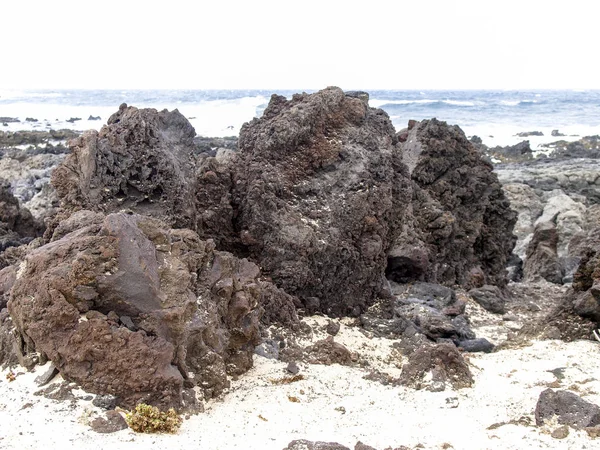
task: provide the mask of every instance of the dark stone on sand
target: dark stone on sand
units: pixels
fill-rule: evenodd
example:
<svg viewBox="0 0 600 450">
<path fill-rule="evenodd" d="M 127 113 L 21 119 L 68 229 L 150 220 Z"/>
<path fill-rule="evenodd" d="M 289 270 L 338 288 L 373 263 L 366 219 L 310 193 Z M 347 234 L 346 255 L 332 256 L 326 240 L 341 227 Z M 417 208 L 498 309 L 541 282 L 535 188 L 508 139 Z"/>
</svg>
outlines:
<svg viewBox="0 0 600 450">
<path fill-rule="evenodd" d="M 583 399 L 574 393 L 566 391 L 555 391 L 551 389 L 546 389 L 541 393 L 536 406 L 535 413 L 536 424 L 539 426 L 543 425 L 545 420 L 551 420 L 556 416 L 558 423 L 576 428 L 592 427 L 600 425 L 600 407 Z"/>
<path fill-rule="evenodd" d="M 287 372 L 288 372 L 295 375 L 299 373 L 300 372 L 300 368 L 298 366 L 296 362 L 292 361 L 290 362 L 289 362 L 286 368 Z"/>
<path fill-rule="evenodd" d="M 420 347 L 410 355 L 407 363 L 403 366 L 400 378 L 401 384 L 417 389 L 440 390 L 444 390 L 445 385 L 450 384 L 454 390 L 469 387 L 473 384 L 473 379 L 469 368 L 463 357 L 455 345 L 447 343 L 439 344 L 427 344 Z M 427 373 L 431 373 L 433 377 L 431 381 L 426 381 L 425 378 Z"/>
<path fill-rule="evenodd" d="M 458 347 L 463 350 L 467 352 L 481 352 L 488 353 L 492 352 L 495 347 L 491 342 L 484 338 L 476 338 L 478 339 L 464 340 L 458 342 Z"/>
<path fill-rule="evenodd" d="M 333 336 L 337 335 L 340 329 L 340 324 L 339 322 L 330 320 L 327 325 L 326 327 L 326 331 L 329 335 Z"/>
<path fill-rule="evenodd" d="M 108 394 L 106 395 L 96 395 L 92 401 L 93 405 L 102 409 L 109 410 L 114 410 L 117 405 L 117 398 L 113 395 Z"/>
<path fill-rule="evenodd" d="M 468 293 L 479 305 L 488 311 L 497 314 L 504 314 L 506 311 L 506 298 L 500 289 L 497 286 L 485 285 L 480 288 L 471 289 Z"/>
<path fill-rule="evenodd" d="M 58 370 L 53 363 L 50 363 L 49 366 L 45 372 L 41 375 L 35 378 L 35 382 L 39 385 L 37 386 L 43 386 L 49 383 L 59 372 Z"/>
<path fill-rule="evenodd" d="M 66 120 L 66 122 L 70 123 L 74 123 L 74 122 L 82 120 L 81 118 L 77 117 L 72 117 Z"/>
<path fill-rule="evenodd" d="M 98 417 L 93 420 L 90 424 L 90 426 L 95 432 L 100 433 L 112 433 L 129 428 L 125 420 L 121 415 L 121 414 L 115 411 L 108 411 L 104 414 L 106 418 Z"/>
</svg>

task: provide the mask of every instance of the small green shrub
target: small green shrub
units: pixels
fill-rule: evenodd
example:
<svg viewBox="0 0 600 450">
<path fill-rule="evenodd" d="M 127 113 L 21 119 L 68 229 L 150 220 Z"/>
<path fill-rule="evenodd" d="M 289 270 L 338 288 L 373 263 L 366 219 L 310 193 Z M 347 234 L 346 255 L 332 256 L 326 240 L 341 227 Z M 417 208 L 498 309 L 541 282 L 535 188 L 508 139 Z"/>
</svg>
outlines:
<svg viewBox="0 0 600 450">
<path fill-rule="evenodd" d="M 129 427 L 136 432 L 145 433 L 176 433 L 182 424 L 182 420 L 172 407 L 166 412 L 162 412 L 156 407 L 145 404 L 138 404 L 134 410 L 126 414 L 126 421 Z"/>
</svg>

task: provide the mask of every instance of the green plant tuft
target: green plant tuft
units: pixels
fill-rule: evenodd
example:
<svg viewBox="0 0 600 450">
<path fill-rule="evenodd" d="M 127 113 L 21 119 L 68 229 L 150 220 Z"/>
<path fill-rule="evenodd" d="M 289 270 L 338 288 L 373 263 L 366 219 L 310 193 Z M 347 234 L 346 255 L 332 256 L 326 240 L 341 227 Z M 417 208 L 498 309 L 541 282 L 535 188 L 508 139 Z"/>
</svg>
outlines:
<svg viewBox="0 0 600 450">
<path fill-rule="evenodd" d="M 134 410 L 126 414 L 126 421 L 129 427 L 133 430 L 140 433 L 176 433 L 182 424 L 182 418 L 177 414 L 173 408 L 170 409 L 166 412 L 162 412 L 156 407 L 145 404 L 138 404 Z"/>
</svg>

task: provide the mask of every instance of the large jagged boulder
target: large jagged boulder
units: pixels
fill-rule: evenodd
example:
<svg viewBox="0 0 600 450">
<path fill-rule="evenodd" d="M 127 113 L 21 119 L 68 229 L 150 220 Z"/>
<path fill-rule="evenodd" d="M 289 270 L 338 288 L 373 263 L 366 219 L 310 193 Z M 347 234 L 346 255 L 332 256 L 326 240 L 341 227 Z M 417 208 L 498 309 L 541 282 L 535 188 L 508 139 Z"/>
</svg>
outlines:
<svg viewBox="0 0 600 450">
<path fill-rule="evenodd" d="M 159 112 L 154 109 L 140 109 L 123 104 L 100 131 L 88 131 L 70 142 L 71 153 L 52 174 L 52 182 L 61 200 L 61 206 L 67 210 L 90 209 L 107 213 L 127 209 L 142 214 L 159 218 L 176 227 L 195 227 L 194 140 L 195 132 L 188 120 L 176 110 L 170 112 L 165 110 Z"/>
<path fill-rule="evenodd" d="M 76 382 L 90 392 L 116 395 L 122 405 L 129 406 L 142 402 L 165 406 L 180 405 L 183 387 L 198 386 L 207 398 L 218 395 L 228 384 L 227 375 L 243 373 L 251 367 L 254 347 L 259 341 L 259 322 L 264 301 L 275 303 L 293 312 L 293 305 L 287 303 L 289 297 L 261 278 L 259 268 L 253 263 L 216 250 L 212 241 L 203 241 L 190 229 L 171 229 L 159 220 L 139 215 L 122 213 L 107 215 L 84 210 L 75 213 L 56 228 L 51 242 L 28 253 L 18 270 L 7 306 L 16 328 L 27 346 L 48 357 L 66 379 Z"/>
<path fill-rule="evenodd" d="M 296 94 L 289 100 L 275 94 L 261 118 L 253 120 L 242 127 L 239 140 L 239 155 L 235 162 L 232 197 L 234 229 L 240 243 L 238 251 L 245 252 L 255 259 L 276 284 L 290 294 L 299 297 L 305 305 L 335 316 L 360 314 L 380 293 L 383 285 L 387 251 L 396 233 L 400 231 L 403 217 L 411 196 L 408 178 L 396 145 L 395 131 L 386 113 L 379 109 L 369 108 L 365 97 L 346 95 L 341 89 L 332 87 L 313 94 Z M 216 180 L 220 175 L 214 170 L 209 176 Z"/>
<path fill-rule="evenodd" d="M 531 240 L 527 248 L 525 264 L 523 269 L 525 280 L 530 281 L 536 281 L 543 279 L 556 284 L 562 284 L 563 272 L 559 259 L 557 249 L 559 238 L 558 230 L 554 222 L 549 221 L 547 222 L 541 222 L 537 224 Z"/>
<path fill-rule="evenodd" d="M 404 281 L 410 281 L 410 277 L 451 285 L 455 284 L 474 286 L 485 284 L 503 286 L 507 283 L 505 267 L 517 240 L 512 232 L 518 216 L 511 208 L 490 163 L 486 162 L 458 126 L 449 126 L 444 122 L 433 119 L 420 122 L 411 122 L 408 129 L 399 133 L 402 143 L 403 161 L 407 164 L 414 186 L 413 209 L 415 236 L 412 246 L 408 246 L 402 235 L 390 253 L 392 259 L 402 260 L 401 268 Z M 417 260 L 405 250 L 419 256 Z"/>
</svg>

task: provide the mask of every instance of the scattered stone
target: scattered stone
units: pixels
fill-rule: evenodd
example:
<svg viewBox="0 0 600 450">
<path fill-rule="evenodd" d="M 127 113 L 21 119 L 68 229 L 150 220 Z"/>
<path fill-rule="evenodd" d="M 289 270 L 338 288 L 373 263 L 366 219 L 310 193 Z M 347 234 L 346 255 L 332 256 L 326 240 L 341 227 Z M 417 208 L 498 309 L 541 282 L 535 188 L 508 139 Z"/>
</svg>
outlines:
<svg viewBox="0 0 600 450">
<path fill-rule="evenodd" d="M 495 347 L 491 342 L 484 338 L 476 338 L 478 339 L 464 340 L 458 342 L 458 347 L 463 350 L 467 352 L 480 352 L 489 353 L 493 351 Z"/>
<path fill-rule="evenodd" d="M 306 348 L 307 360 L 313 364 L 320 364 L 329 365 L 333 364 L 348 365 L 352 364 L 354 359 L 352 353 L 343 345 L 334 341 L 333 336 L 329 336 L 328 338 L 318 341 L 314 344 Z"/>
<path fill-rule="evenodd" d="M 92 401 L 92 404 L 97 407 L 107 410 L 114 410 L 117 405 L 117 398 L 113 395 L 108 394 L 104 395 L 96 395 Z"/>
<path fill-rule="evenodd" d="M 27 121 L 25 122 L 38 122 L 38 119 L 29 117 L 28 116 L 25 120 Z"/>
<path fill-rule="evenodd" d="M 270 359 L 279 360 L 279 346 L 276 340 L 271 339 L 267 339 L 254 348 L 254 353 L 265 358 Z"/>
<path fill-rule="evenodd" d="M 488 311 L 498 314 L 504 314 L 506 311 L 506 299 L 501 290 L 496 286 L 485 285 L 480 288 L 471 289 L 468 293 L 478 304 Z"/>
<path fill-rule="evenodd" d="M 35 381 L 40 387 L 45 385 L 49 383 L 59 372 L 57 368 L 55 367 L 53 363 L 50 363 L 48 368 L 45 373 L 35 378 Z"/>
<path fill-rule="evenodd" d="M 565 439 L 569 434 L 569 427 L 565 425 L 559 427 L 552 431 L 551 436 L 552 437 L 556 439 Z"/>
<path fill-rule="evenodd" d="M 329 320 L 327 325 L 326 327 L 326 331 L 329 335 L 333 336 L 337 335 L 341 327 L 339 322 L 334 322 L 336 321 Z"/>
<path fill-rule="evenodd" d="M 545 420 L 550 420 L 556 416 L 559 423 L 577 428 L 600 426 L 600 407 L 584 400 L 576 394 L 566 391 L 554 391 L 551 389 L 546 389 L 541 393 L 536 406 L 535 412 L 536 424 L 539 426 L 543 425 Z"/>
<path fill-rule="evenodd" d="M 289 362 L 286 368 L 287 372 L 288 372 L 294 375 L 298 374 L 300 371 L 300 369 L 296 362 L 292 361 L 290 362 Z"/>
<path fill-rule="evenodd" d="M 93 420 L 90 424 L 90 426 L 95 432 L 100 433 L 113 433 L 122 430 L 127 429 L 128 427 L 127 423 L 123 417 L 118 412 L 114 411 L 107 411 L 105 414 L 106 418 L 98 417 Z"/>
<path fill-rule="evenodd" d="M 433 345 L 423 345 L 410 355 L 408 361 L 402 368 L 400 379 L 401 384 L 417 389 L 424 389 L 437 391 L 444 390 L 446 382 L 455 389 L 470 387 L 473 382 L 472 375 L 468 366 L 461 354 L 455 346 L 451 344 L 442 343 Z"/>
</svg>

